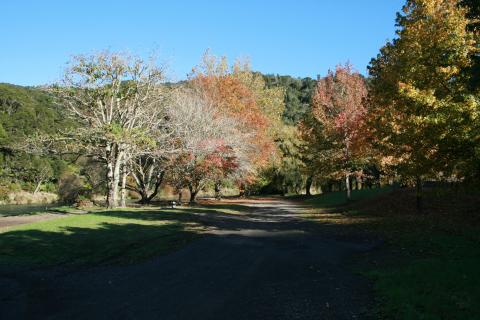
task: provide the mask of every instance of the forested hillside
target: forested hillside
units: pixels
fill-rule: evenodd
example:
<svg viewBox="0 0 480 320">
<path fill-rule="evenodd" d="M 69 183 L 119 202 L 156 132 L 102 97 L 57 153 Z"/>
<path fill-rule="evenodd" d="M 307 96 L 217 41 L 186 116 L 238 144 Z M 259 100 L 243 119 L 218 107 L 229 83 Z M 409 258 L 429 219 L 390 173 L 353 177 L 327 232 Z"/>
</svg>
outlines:
<svg viewBox="0 0 480 320">
<path fill-rule="evenodd" d="M 311 107 L 311 100 L 316 84 L 316 80 L 309 78 L 295 78 L 290 76 L 270 75 L 264 75 L 264 78 L 268 87 L 282 87 L 285 91 L 285 110 L 283 114 L 283 119 L 285 123 L 290 125 L 297 124 L 302 120 Z"/>
<path fill-rule="evenodd" d="M 53 156 L 38 156 L 29 153 L 21 147 L 27 138 L 39 133 L 48 134 L 54 134 L 69 128 L 72 124 L 71 120 L 65 117 L 55 105 L 51 96 L 40 88 L 23 87 L 9 84 L 0 84 L 0 141 L 1 145 L 0 162 L 1 197 L 5 197 L 8 192 L 24 190 L 33 192 L 43 190 L 54 192 L 57 188 L 55 184 L 67 165 L 65 160 Z"/>
</svg>

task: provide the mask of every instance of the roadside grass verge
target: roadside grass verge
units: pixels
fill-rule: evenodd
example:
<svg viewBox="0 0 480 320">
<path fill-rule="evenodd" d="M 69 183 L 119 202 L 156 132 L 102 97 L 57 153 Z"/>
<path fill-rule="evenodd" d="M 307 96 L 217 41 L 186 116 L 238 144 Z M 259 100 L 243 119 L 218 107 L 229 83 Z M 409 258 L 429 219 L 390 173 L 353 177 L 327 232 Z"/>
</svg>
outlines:
<svg viewBox="0 0 480 320">
<path fill-rule="evenodd" d="M 233 215 L 245 213 L 251 211 L 250 207 L 244 204 L 240 204 L 236 203 L 236 200 L 232 201 L 227 199 L 219 200 L 200 200 L 198 205 L 194 206 L 206 210 L 213 210 L 219 213 L 228 214 L 233 214 Z"/>
<path fill-rule="evenodd" d="M 291 196 L 290 198 L 294 200 L 301 200 L 305 203 L 317 208 L 330 208 L 335 207 L 342 206 L 347 204 L 346 192 L 331 192 L 327 193 L 309 196 L 301 195 L 303 196 Z M 390 187 L 386 187 L 382 188 L 377 188 L 357 190 L 353 190 L 351 196 L 351 202 L 354 202 L 370 198 L 374 196 L 388 192 L 392 190 Z"/>
<path fill-rule="evenodd" d="M 170 251 L 183 245 L 200 235 L 207 226 L 202 221 L 202 215 L 217 214 L 230 214 L 234 212 L 238 212 L 239 208 L 224 209 L 206 206 L 174 208 L 172 209 L 161 209 L 153 207 L 119 209 L 110 211 L 97 209 L 89 213 L 75 214 L 60 218 L 0 229 L 0 265 L 33 267 L 57 265 L 126 264 L 135 262 Z"/>
<path fill-rule="evenodd" d="M 316 208 L 316 214 L 308 215 L 325 226 L 342 226 L 343 230 L 350 232 L 365 232 L 370 235 L 384 239 L 385 243 L 380 249 L 360 256 L 359 263 L 362 273 L 373 279 L 377 302 L 373 317 L 380 319 L 480 319 L 480 221 L 480 198 L 478 194 L 467 194 L 447 189 L 427 190 L 425 197 L 425 215 L 420 215 L 415 212 L 415 204 L 414 193 L 410 190 L 402 190 L 364 194 L 361 200 L 348 205 L 338 201 L 336 207 L 331 205 L 333 200 L 312 201 Z M 330 199 L 337 199 L 333 194 Z"/>
</svg>

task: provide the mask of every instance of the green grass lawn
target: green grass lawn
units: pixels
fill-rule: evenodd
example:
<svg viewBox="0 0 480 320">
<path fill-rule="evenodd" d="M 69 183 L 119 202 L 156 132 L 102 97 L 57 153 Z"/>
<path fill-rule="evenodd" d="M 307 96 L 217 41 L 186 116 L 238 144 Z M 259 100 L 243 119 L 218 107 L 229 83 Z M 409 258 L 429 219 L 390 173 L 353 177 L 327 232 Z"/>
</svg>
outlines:
<svg viewBox="0 0 480 320">
<path fill-rule="evenodd" d="M 380 250 L 360 256 L 362 273 L 373 279 L 377 300 L 375 318 L 386 319 L 480 319 L 480 227 L 477 202 L 468 202 L 463 196 L 459 197 L 445 192 L 436 197 L 434 193 L 426 195 L 426 205 L 429 209 L 427 215 L 418 215 L 414 210 L 414 196 L 405 196 L 405 191 L 385 193 L 380 191 L 360 194 L 354 191 L 354 198 L 363 200 L 346 207 L 341 194 L 331 194 L 307 200 L 317 208 L 328 208 L 328 210 L 314 216 L 317 221 L 326 225 L 342 225 L 353 231 L 363 231 L 385 239 L 386 243 Z"/>
<path fill-rule="evenodd" d="M 142 209 L 131 209 L 108 211 L 98 210 L 94 212 L 85 214 L 77 214 L 39 222 L 0 229 L 0 264 L 4 265 L 35 266 L 66 264 L 88 264 L 129 263 L 163 253 L 178 247 L 198 236 L 200 230 L 204 227 L 197 216 L 192 213 L 214 214 L 223 213 L 233 214 L 245 209 L 232 207 L 227 210 L 221 207 L 191 207 L 172 209 L 162 209 L 149 207 Z"/>
</svg>

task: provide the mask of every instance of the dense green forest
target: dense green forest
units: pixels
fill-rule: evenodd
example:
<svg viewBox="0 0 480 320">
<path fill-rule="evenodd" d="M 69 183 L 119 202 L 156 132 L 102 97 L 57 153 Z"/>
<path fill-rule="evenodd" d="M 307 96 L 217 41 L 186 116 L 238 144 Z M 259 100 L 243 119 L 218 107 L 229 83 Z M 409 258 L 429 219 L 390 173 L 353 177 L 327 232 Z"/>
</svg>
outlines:
<svg viewBox="0 0 480 320">
<path fill-rule="evenodd" d="M 298 124 L 310 110 L 312 97 L 316 86 L 316 80 L 309 78 L 294 78 L 290 76 L 270 75 L 264 75 L 265 82 L 268 87 L 282 87 L 285 91 L 285 108 L 282 119 L 287 124 Z"/>
</svg>

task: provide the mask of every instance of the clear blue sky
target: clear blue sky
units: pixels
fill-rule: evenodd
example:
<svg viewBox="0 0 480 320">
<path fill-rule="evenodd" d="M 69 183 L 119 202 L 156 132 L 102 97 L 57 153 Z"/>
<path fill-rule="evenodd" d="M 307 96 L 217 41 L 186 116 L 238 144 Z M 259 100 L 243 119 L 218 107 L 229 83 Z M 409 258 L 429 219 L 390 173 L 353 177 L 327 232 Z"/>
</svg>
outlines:
<svg viewBox="0 0 480 320">
<path fill-rule="evenodd" d="M 401 9 L 404 0 L 262 0 L 248 0 L 146 1 L 142 0 L 120 1 L 99 0 L 95 1 L 2 0 L 0 4 L 0 81 L 23 85 L 39 85 L 57 80 L 71 55 L 109 49 L 148 55 L 153 49 L 168 66 L 172 80 L 184 79 L 186 74 L 198 63 L 204 51 L 209 47 L 215 55 L 226 55 L 231 59 L 248 56 L 251 60 L 253 69 L 266 73 L 287 74 L 300 77 L 322 75 L 337 64 L 349 60 L 361 73 L 366 73 L 366 66 L 386 40 L 394 37 L 395 13 Z"/>
</svg>

